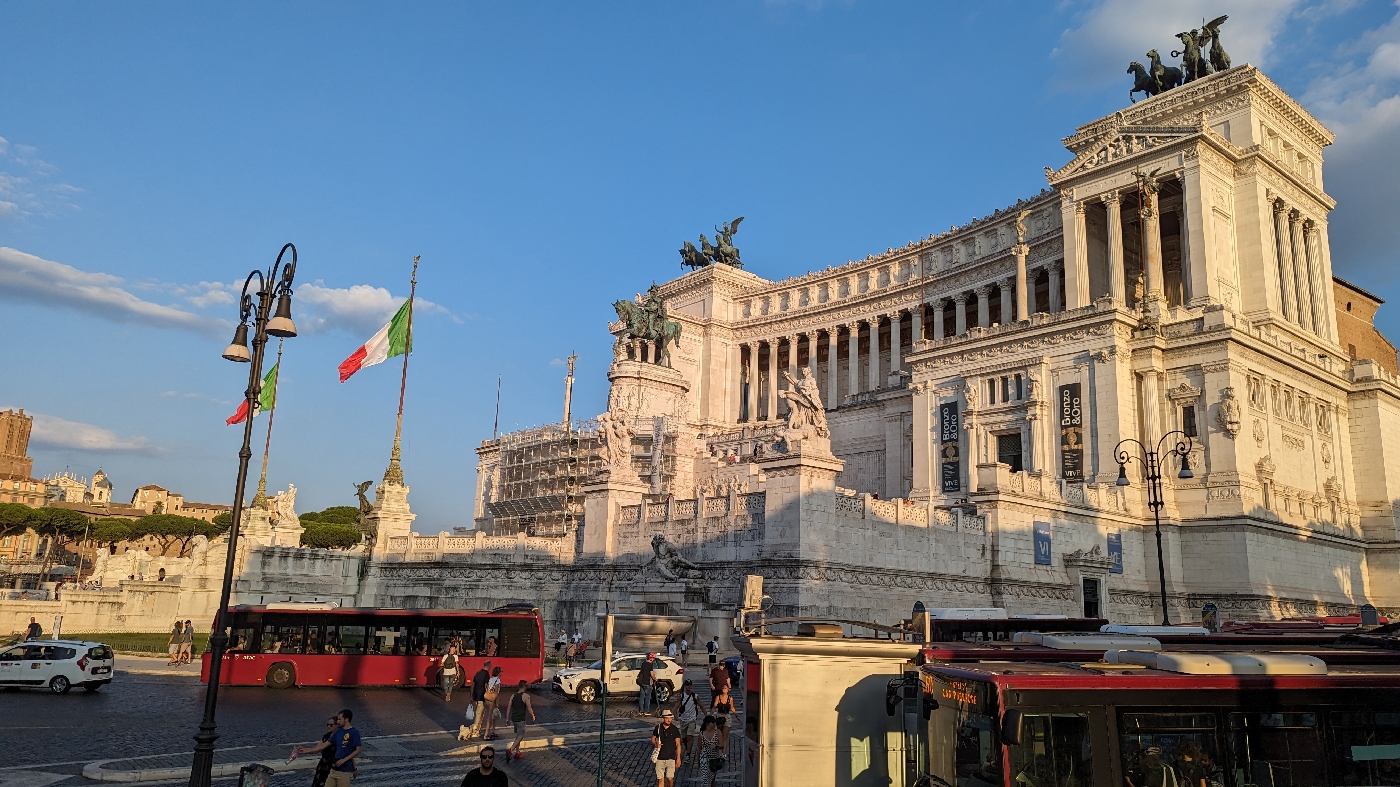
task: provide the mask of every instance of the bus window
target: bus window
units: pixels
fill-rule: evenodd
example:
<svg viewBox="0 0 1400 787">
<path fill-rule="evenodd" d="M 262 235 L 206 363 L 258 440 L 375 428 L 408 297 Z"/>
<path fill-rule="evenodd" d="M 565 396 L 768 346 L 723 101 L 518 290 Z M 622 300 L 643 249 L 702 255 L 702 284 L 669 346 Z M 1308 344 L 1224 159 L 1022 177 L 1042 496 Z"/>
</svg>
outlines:
<svg viewBox="0 0 1400 787">
<path fill-rule="evenodd" d="M 1025 715 L 1023 723 L 1021 744 L 1010 747 L 1011 773 L 1015 774 L 1012 784 L 1018 787 L 1091 787 L 1093 783 L 1092 760 L 1088 716 L 1082 712 L 1044 715 Z"/>
<path fill-rule="evenodd" d="M 538 640 L 538 625 L 536 620 L 527 618 L 506 618 L 501 621 L 502 638 L 499 652 L 499 656 L 537 658 L 540 653 L 540 644 Z"/>
<path fill-rule="evenodd" d="M 327 625 L 325 635 L 323 652 L 348 655 L 360 655 L 364 653 L 365 649 L 366 627 L 362 625 Z"/>
<path fill-rule="evenodd" d="M 1121 765 L 1126 787 L 1219 787 L 1223 784 L 1216 713 L 1211 712 L 1126 712 L 1119 715 Z"/>
<path fill-rule="evenodd" d="M 249 623 L 240 621 L 231 629 L 229 641 L 228 650 L 249 653 L 256 653 L 261 652 L 259 647 L 261 643 L 260 623 L 256 622 Z"/>
<path fill-rule="evenodd" d="M 1369 711 L 1349 710 L 1331 712 L 1328 716 L 1331 737 L 1329 773 L 1332 783 L 1369 787 L 1400 784 L 1400 712 L 1373 713 Z"/>
<path fill-rule="evenodd" d="M 1229 741 L 1237 784 L 1247 783 L 1264 787 L 1309 787 L 1313 785 L 1342 782 L 1328 781 L 1324 764 L 1324 751 L 1316 714 L 1305 712 L 1285 712 L 1281 713 L 1229 713 L 1230 734 Z"/>
<path fill-rule="evenodd" d="M 382 625 L 371 625 L 369 629 L 368 645 L 370 654 L 385 655 L 403 655 L 407 638 L 407 628 L 402 626 Z"/>
<path fill-rule="evenodd" d="M 415 655 L 427 655 L 429 650 L 429 628 L 425 625 L 419 625 L 408 628 L 409 636 L 408 653 Z"/>
<path fill-rule="evenodd" d="M 955 787 L 993 787 L 1003 784 L 1001 749 L 998 733 L 996 695 L 993 686 L 979 681 L 935 676 L 933 683 L 933 696 L 939 704 L 930 717 L 928 728 L 930 774 L 943 783 Z M 1038 784 L 1034 787 L 1053 787 L 1049 784 Z"/>
<path fill-rule="evenodd" d="M 492 657 L 500 655 L 500 619 L 489 619 L 483 621 L 483 628 L 476 655 L 487 657 Z"/>
<path fill-rule="evenodd" d="M 313 618 L 308 625 L 306 633 L 306 641 L 304 653 L 308 654 L 318 654 L 322 653 L 322 626 L 319 618 Z"/>
<path fill-rule="evenodd" d="M 283 653 L 298 654 L 302 653 L 305 624 L 302 620 L 284 620 L 266 620 L 262 632 L 262 642 L 261 653 Z"/>
<path fill-rule="evenodd" d="M 476 622 L 468 619 L 457 623 L 446 621 L 434 625 L 432 632 L 431 653 L 435 655 L 447 654 L 449 645 L 457 644 L 459 655 L 475 655 L 476 629 Z"/>
</svg>

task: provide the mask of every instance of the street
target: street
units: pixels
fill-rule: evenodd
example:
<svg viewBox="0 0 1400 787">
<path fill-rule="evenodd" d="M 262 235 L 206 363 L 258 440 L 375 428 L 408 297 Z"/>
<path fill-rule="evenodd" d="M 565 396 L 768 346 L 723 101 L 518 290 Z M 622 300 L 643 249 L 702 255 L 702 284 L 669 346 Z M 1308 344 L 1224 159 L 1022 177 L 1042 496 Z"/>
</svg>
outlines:
<svg viewBox="0 0 1400 787">
<path fill-rule="evenodd" d="M 0 724 L 0 785 L 90 784 L 81 774 L 86 764 L 115 759 L 102 770 L 187 769 L 202 708 L 205 685 L 189 675 L 133 674 L 120 667 L 113 683 L 96 693 L 75 691 L 61 697 L 42 691 L 5 690 L 0 696 L 7 714 Z M 448 754 L 467 747 L 454 736 L 470 698 L 470 691 L 457 693 L 448 704 L 439 692 L 417 688 L 314 688 L 277 691 L 259 687 L 224 687 L 219 694 L 217 763 L 283 762 L 295 743 L 316 740 L 324 730 L 326 718 L 345 707 L 354 710 L 354 723 L 365 738 L 365 758 L 355 784 L 457 784 L 477 759 L 470 753 Z M 583 785 L 596 783 L 598 706 L 569 702 L 540 684 L 532 689 L 538 722 L 528 727 L 526 757 L 504 767 L 514 783 L 537 785 Z M 635 699 L 623 697 L 608 706 L 609 732 L 617 731 L 625 739 L 606 744 L 606 783 L 616 785 L 654 785 L 646 735 L 654 720 L 635 718 Z M 271 783 L 282 785 L 310 783 L 310 770 L 279 773 Z M 562 736 L 565 744 L 529 749 L 531 740 Z M 494 744 L 501 751 L 510 742 L 509 723 L 504 723 Z M 737 783 L 737 772 L 721 774 L 720 783 Z M 699 777 L 685 769 L 681 784 Z"/>
</svg>

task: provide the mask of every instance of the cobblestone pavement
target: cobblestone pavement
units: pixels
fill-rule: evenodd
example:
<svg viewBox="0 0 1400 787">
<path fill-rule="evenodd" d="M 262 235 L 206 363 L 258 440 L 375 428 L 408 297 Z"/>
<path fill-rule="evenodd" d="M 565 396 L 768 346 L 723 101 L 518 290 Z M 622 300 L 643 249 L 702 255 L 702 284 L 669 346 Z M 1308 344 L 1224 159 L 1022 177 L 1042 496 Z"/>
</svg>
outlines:
<svg viewBox="0 0 1400 787">
<path fill-rule="evenodd" d="M 73 692 L 62 697 L 39 691 L 0 691 L 0 741 L 0 785 L 10 784 L 29 770 L 73 777 L 56 783 L 85 783 L 79 774 L 84 764 L 105 759 L 143 757 L 138 767 L 176 767 L 187 766 L 202 708 L 205 687 L 196 678 L 172 675 L 144 675 L 119 672 L 113 683 L 96 693 Z M 277 691 L 259 687 L 223 687 L 219 696 L 219 762 L 239 761 L 242 751 L 223 751 L 245 746 L 262 757 L 273 747 L 319 738 L 326 717 L 343 707 L 355 709 L 355 723 L 365 736 L 396 736 L 380 745 L 382 756 L 364 770 L 355 784 L 457 784 L 475 758 L 434 756 L 457 746 L 454 735 L 431 735 L 458 728 L 470 694 L 459 694 L 448 704 L 437 691 L 414 688 L 317 688 Z M 530 751 L 525 759 L 508 766 L 515 784 L 593 784 L 596 776 L 597 743 Z M 533 691 L 539 723 L 529 727 L 528 737 L 596 732 L 599 707 L 569 702 L 540 685 Z M 654 784 L 645 739 L 610 743 L 606 750 L 608 785 Z M 617 698 L 608 704 L 609 730 L 650 725 L 655 719 L 637 719 L 634 698 Z M 277 785 L 305 783 L 306 773 L 278 775 Z M 504 725 L 496 745 L 502 749 L 509 738 L 509 725 Z M 708 688 L 697 675 L 703 704 L 708 704 Z"/>
</svg>

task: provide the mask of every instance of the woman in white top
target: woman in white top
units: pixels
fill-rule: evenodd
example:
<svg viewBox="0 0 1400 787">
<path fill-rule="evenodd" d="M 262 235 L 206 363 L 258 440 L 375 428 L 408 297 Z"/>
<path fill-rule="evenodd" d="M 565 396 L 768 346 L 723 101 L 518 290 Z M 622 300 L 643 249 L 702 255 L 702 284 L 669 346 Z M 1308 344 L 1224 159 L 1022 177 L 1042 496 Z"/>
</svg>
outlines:
<svg viewBox="0 0 1400 787">
<path fill-rule="evenodd" d="M 487 711 L 487 716 L 483 740 L 493 740 L 497 738 L 494 732 L 496 719 L 499 714 L 498 701 L 502 684 L 501 675 L 503 669 L 499 666 L 494 666 L 485 691 L 485 696 Z"/>
</svg>

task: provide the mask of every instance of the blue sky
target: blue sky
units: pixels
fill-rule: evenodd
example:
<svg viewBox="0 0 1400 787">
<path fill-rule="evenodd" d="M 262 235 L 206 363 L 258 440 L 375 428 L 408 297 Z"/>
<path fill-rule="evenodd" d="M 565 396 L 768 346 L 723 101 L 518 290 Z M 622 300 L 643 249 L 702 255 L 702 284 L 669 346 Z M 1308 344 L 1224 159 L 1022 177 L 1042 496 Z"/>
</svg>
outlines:
<svg viewBox="0 0 1400 787">
<path fill-rule="evenodd" d="M 832 3 L 806 2 L 443 4 L 0 4 L 0 332 L 6 346 L 0 405 L 36 413 L 36 474 L 106 468 L 123 499 L 138 485 L 156 483 L 202 501 L 230 500 L 240 431 L 224 425 L 245 385 L 246 368 L 220 360 L 242 278 L 290 240 L 301 250 L 295 315 L 303 334 L 286 345 L 269 485 L 298 484 L 302 510 L 353 502 L 352 482 L 381 476 L 392 437 L 399 373 L 388 363 L 339 384 L 334 369 L 406 298 L 411 257 L 423 255 L 405 426 L 405 468 L 421 533 L 470 523 L 476 445 L 491 434 L 496 375 L 503 376 L 502 430 L 559 420 L 564 357 L 580 354 L 575 415 L 592 416 L 605 406 L 611 301 L 678 275 L 678 245 L 739 214 L 748 217 L 736 239 L 749 269 L 774 279 L 840 263 L 986 214 L 1044 187 L 1042 169 L 1069 159 L 1058 139 L 1127 103 L 1126 63 L 1204 18 L 1230 13 L 1223 38 L 1236 63 L 1252 61 L 1338 133 L 1325 155 L 1335 271 L 1390 300 L 1400 299 L 1393 211 L 1400 202 L 1400 23 L 1395 2 L 1132 2 Z M 1400 337 L 1400 300 L 1381 309 L 1382 329 Z"/>
</svg>

